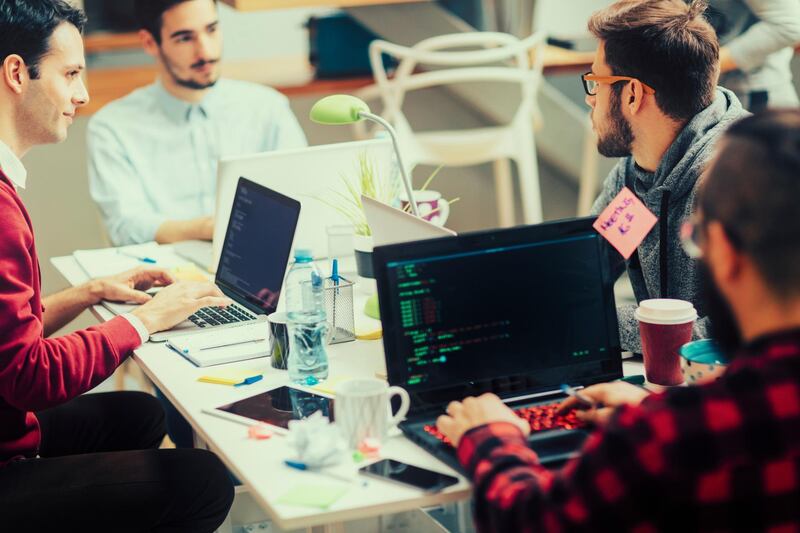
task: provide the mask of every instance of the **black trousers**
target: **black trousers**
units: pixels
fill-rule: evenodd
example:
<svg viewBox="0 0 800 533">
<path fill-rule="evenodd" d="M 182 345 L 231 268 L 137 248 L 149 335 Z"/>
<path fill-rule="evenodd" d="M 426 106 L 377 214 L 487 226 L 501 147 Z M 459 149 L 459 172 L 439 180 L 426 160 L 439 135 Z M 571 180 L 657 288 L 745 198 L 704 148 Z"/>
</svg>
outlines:
<svg viewBox="0 0 800 533">
<path fill-rule="evenodd" d="M 213 532 L 224 520 L 233 501 L 233 488 L 225 467 L 213 453 L 202 450 L 157 450 L 165 433 L 163 408 L 153 396 L 136 392 L 115 392 L 81 396 L 61 406 L 37 413 L 42 432 L 40 458 L 17 461 L 0 468 L 0 531 L 117 532 Z"/>
</svg>

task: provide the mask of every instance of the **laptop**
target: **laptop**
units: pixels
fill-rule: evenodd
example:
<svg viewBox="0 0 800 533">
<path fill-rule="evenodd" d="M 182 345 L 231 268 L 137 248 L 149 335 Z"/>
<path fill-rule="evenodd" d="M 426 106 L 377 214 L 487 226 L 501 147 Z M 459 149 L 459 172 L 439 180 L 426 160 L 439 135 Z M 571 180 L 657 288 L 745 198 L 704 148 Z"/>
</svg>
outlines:
<svg viewBox="0 0 800 533">
<path fill-rule="evenodd" d="M 359 182 L 362 161 L 366 162 L 375 174 L 387 178 L 392 177 L 394 152 L 389 139 L 374 139 L 365 141 L 348 142 L 286 150 L 279 150 L 221 159 L 218 166 L 214 233 L 211 255 L 200 255 L 200 260 L 211 265 L 210 271 L 215 272 L 220 256 L 226 230 L 236 182 L 240 176 L 246 176 L 255 182 L 299 201 L 303 205 L 296 233 L 296 241 L 311 249 L 314 257 L 320 260 L 328 255 L 328 228 L 335 226 L 352 226 L 352 222 L 336 208 L 323 200 L 339 193 L 348 194 L 345 179 L 353 183 Z M 194 250 L 183 250 L 193 261 L 201 254 L 207 254 L 194 244 Z"/>
<path fill-rule="evenodd" d="M 456 236 L 455 232 L 414 216 L 401 210 L 392 207 L 362 194 L 361 198 L 362 204 L 367 221 L 372 233 L 374 245 L 379 246 L 435 238 L 445 236 Z"/>
<path fill-rule="evenodd" d="M 267 316 L 276 310 L 301 209 L 299 202 L 253 182 L 241 176 L 238 181 L 219 263 L 214 282 L 234 303 L 226 308 L 203 308 L 170 330 L 151 335 L 150 340 L 158 342 L 179 335 L 211 329 L 228 328 L 265 320 Z"/>
<path fill-rule="evenodd" d="M 412 397 L 411 408 L 400 428 L 410 439 L 457 470 L 461 470 L 452 447 L 437 431 L 434 424 L 449 402 L 492 391 L 531 422 L 530 444 L 544 464 L 557 465 L 574 456 L 588 434 L 573 415 L 555 416 L 555 405 L 564 398 L 560 384 L 580 387 L 623 377 L 611 264 L 612 250 L 592 227 L 593 217 L 374 248 L 373 256 L 383 328 L 385 357 L 389 384 L 404 387 Z"/>
</svg>

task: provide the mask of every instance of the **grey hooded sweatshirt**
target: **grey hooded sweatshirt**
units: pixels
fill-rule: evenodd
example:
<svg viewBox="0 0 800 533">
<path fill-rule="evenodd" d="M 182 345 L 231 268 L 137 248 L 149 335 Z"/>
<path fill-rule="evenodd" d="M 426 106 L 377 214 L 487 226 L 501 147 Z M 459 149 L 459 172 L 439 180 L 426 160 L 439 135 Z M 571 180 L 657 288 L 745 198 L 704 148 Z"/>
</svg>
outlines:
<svg viewBox="0 0 800 533">
<path fill-rule="evenodd" d="M 631 156 L 621 159 L 605 180 L 601 194 L 592 207 L 593 214 L 599 214 L 625 186 L 634 192 L 660 220 L 656 224 L 626 265 L 637 302 L 652 298 L 676 298 L 692 302 L 701 318 L 695 326 L 694 337 L 705 338 L 708 326 L 696 262 L 687 256 L 680 245 L 680 227 L 693 211 L 699 178 L 713 155 L 716 142 L 732 122 L 747 115 L 735 94 L 719 86 L 713 103 L 691 119 L 668 148 L 655 172 L 650 174 L 637 166 Z M 638 324 L 634 317 L 635 305 L 617 307 L 622 350 L 641 353 Z"/>
</svg>

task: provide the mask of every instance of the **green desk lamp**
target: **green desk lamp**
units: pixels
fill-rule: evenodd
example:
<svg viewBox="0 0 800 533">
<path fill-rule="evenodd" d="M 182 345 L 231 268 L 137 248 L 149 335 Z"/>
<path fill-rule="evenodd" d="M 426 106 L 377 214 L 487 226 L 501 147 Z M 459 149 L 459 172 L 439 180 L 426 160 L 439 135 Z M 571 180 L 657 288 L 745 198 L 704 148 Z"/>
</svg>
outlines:
<svg viewBox="0 0 800 533">
<path fill-rule="evenodd" d="M 411 182 L 407 173 L 400 151 L 395 130 L 389 123 L 379 116 L 371 113 L 367 104 L 359 98 L 348 95 L 333 95 L 323 98 L 314 104 L 310 112 L 310 119 L 314 122 L 326 125 L 344 125 L 366 120 L 372 121 L 384 127 L 390 135 L 400 170 L 405 191 L 410 203 L 413 215 L 420 218 L 417 205 L 413 195 Z M 367 316 L 376 319 L 380 319 L 377 293 L 367 300 L 364 311 Z"/>
<path fill-rule="evenodd" d="M 348 95 L 332 95 L 324 98 L 315 103 L 310 112 L 310 119 L 317 123 L 327 125 L 340 125 L 351 124 L 365 119 L 374 122 L 385 128 L 390 135 L 401 173 L 404 188 L 410 203 L 413 214 L 418 218 L 420 217 L 417 205 L 412 192 L 412 186 L 401 155 L 395 130 L 388 122 L 379 116 L 371 113 L 367 104 L 359 98 Z"/>
</svg>

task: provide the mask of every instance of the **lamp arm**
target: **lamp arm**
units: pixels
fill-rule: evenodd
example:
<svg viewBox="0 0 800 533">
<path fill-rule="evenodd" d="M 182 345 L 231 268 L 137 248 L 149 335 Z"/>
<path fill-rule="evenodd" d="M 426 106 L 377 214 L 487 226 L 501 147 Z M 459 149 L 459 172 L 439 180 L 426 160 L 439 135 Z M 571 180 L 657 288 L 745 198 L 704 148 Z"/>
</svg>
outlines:
<svg viewBox="0 0 800 533">
<path fill-rule="evenodd" d="M 403 184 L 413 213 L 416 218 L 421 218 L 418 209 L 413 193 L 412 183 L 407 173 L 397 140 L 396 132 L 390 124 L 380 116 L 364 111 L 359 111 L 359 116 L 364 119 L 372 121 L 377 123 L 385 128 L 389 134 L 393 144 L 403 180 Z"/>
</svg>

